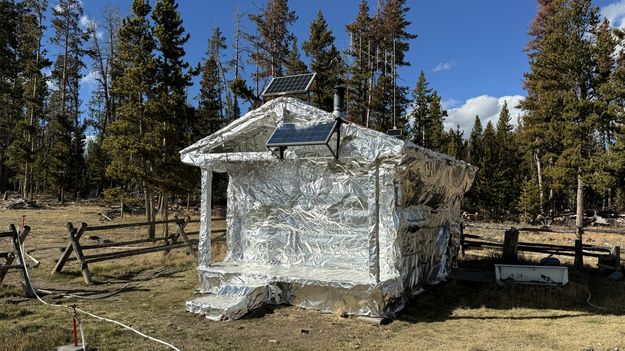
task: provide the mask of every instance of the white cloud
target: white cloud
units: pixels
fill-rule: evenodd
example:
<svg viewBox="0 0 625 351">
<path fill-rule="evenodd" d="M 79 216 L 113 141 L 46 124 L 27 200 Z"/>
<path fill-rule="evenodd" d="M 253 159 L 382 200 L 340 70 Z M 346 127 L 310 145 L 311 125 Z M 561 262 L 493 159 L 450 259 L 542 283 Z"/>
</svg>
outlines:
<svg viewBox="0 0 625 351">
<path fill-rule="evenodd" d="M 451 98 L 450 99 L 446 99 L 441 101 L 441 105 L 443 109 L 448 110 L 457 107 L 459 104 L 461 102 L 455 99 Z"/>
<path fill-rule="evenodd" d="M 79 23 L 80 27 L 84 30 L 91 28 L 94 24 L 95 26 L 95 21 L 89 18 L 88 16 L 84 15 L 80 17 Z"/>
<path fill-rule="evenodd" d="M 432 70 L 433 72 L 437 72 L 447 70 L 449 70 L 456 66 L 455 61 L 452 61 L 448 62 L 442 62 L 437 64 Z"/>
<path fill-rule="evenodd" d="M 625 26 L 625 0 L 620 0 L 602 8 L 601 9 L 601 14 L 608 19 L 613 27 L 617 27 L 622 28 Z"/>
<path fill-rule="evenodd" d="M 50 80 L 46 80 L 46 85 L 48 89 L 48 90 L 53 91 L 58 89 L 58 87 L 55 83 Z"/>
<path fill-rule="evenodd" d="M 518 118 L 521 114 L 521 110 L 516 107 L 524 97 L 519 95 L 496 97 L 485 95 L 481 95 L 467 100 L 463 105 L 454 108 L 448 109 L 448 116 L 445 120 L 444 125 L 446 130 L 455 129 L 458 124 L 464 132 L 465 138 L 469 135 L 474 123 L 475 116 L 479 115 L 484 129 L 489 120 L 495 125 L 496 124 L 504 102 L 507 102 L 511 117 L 511 122 L 515 127 L 518 122 Z"/>
<path fill-rule="evenodd" d="M 97 86 L 98 82 L 97 80 L 99 77 L 99 75 L 97 71 L 90 71 L 90 72 L 80 79 L 80 84 L 87 87 L 91 89 L 93 89 Z"/>
</svg>

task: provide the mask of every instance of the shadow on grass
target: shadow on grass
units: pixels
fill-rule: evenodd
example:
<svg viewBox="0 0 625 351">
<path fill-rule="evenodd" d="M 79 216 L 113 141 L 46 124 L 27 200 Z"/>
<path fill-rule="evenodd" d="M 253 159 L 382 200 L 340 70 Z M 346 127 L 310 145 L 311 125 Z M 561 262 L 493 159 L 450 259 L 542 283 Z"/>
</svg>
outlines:
<svg viewBox="0 0 625 351">
<path fill-rule="evenodd" d="M 259 319 L 264 317 L 268 315 L 271 315 L 275 313 L 275 311 L 290 307 L 291 306 L 286 304 L 274 305 L 268 304 L 252 310 L 242 317 L 241 319 L 245 320 L 250 319 Z"/>
<path fill-rule="evenodd" d="M 457 280 L 451 280 L 431 287 L 407 303 L 395 319 L 412 323 L 467 319 L 485 320 L 492 319 L 510 320 L 559 319 L 574 318 L 595 315 L 625 315 L 625 282 L 612 282 L 602 273 L 594 269 L 586 268 L 580 271 L 569 267 L 569 283 L 564 287 L 510 283 L 499 286 L 493 282 L 488 283 L 468 282 Z M 466 261 L 461 263 L 461 268 L 493 270 L 493 261 L 487 260 Z M 495 310 L 485 316 L 473 315 L 465 316 L 461 313 L 456 313 L 457 310 L 485 309 Z M 521 316 L 499 311 L 522 308 L 538 310 L 531 315 Z M 589 293 L 592 293 L 591 303 L 606 308 L 601 310 L 588 304 Z M 543 313 L 539 310 L 550 311 L 558 310 L 558 313 Z"/>
</svg>

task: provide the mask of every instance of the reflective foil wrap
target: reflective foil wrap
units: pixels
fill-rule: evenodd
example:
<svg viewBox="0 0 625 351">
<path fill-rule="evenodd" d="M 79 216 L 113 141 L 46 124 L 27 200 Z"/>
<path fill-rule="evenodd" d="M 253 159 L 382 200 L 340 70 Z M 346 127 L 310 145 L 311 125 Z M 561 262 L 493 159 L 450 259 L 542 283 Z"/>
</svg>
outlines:
<svg viewBox="0 0 625 351">
<path fill-rule="evenodd" d="M 438 283 L 446 277 L 458 251 L 460 227 L 460 206 L 463 195 L 470 187 L 476 171 L 475 167 L 400 139 L 353 124 L 341 124 L 340 158 L 336 161 L 325 145 L 288 147 L 281 160 L 265 147 L 265 143 L 277 125 L 283 122 L 298 122 L 334 120 L 333 115 L 292 98 L 283 97 L 268 102 L 210 136 L 181 151 L 182 161 L 202 168 L 202 194 L 199 260 L 200 291 L 206 296 L 187 302 L 187 310 L 218 320 L 239 318 L 250 310 L 266 303 L 286 303 L 322 311 L 382 317 L 393 316 L 407 300 L 429 285 Z M 211 173 L 228 172 L 227 255 L 223 262 L 211 263 L 210 203 Z M 335 134 L 329 145 L 336 145 Z"/>
</svg>

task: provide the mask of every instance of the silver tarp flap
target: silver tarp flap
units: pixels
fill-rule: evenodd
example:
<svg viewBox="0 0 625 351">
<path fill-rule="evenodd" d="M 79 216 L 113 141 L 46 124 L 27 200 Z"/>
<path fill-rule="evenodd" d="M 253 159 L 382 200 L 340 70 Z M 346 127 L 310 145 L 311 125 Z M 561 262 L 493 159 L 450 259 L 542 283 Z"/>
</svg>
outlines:
<svg viewBox="0 0 625 351">
<path fill-rule="evenodd" d="M 230 295 L 227 291 L 248 291 L 230 287 L 248 286 L 250 291 L 266 285 L 281 292 L 280 299 L 268 293 L 265 303 L 287 303 L 324 311 L 387 317 L 400 309 L 408 298 L 445 278 L 457 252 L 461 199 L 472 183 L 476 169 L 472 166 L 418 146 L 354 124 L 342 124 L 340 158 L 336 161 L 325 146 L 288 147 L 283 160 L 279 159 L 264 147 L 266 140 L 280 122 L 317 121 L 334 119 L 332 115 L 292 98 L 279 98 L 265 104 L 212 135 L 180 152 L 183 162 L 202 167 L 202 201 L 199 257 L 200 291 L 211 294 L 211 298 L 188 303 L 190 311 L 215 310 L 209 301 L 215 301 L 216 305 L 231 306 L 227 312 L 210 313 L 219 316 L 238 316 L 251 306 Z M 228 172 L 227 255 L 223 263 L 210 263 L 210 171 Z M 243 301 L 260 301 L 248 296 Z"/>
</svg>

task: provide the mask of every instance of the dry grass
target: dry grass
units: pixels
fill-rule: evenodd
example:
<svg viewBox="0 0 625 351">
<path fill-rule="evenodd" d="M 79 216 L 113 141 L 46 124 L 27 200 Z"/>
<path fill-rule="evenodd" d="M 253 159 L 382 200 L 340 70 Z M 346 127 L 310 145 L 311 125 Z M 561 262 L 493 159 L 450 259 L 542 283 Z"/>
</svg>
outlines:
<svg viewBox="0 0 625 351">
<path fill-rule="evenodd" d="M 91 265 L 99 285 L 86 287 L 75 263 L 68 264 L 61 275 L 49 276 L 59 249 L 35 250 L 32 255 L 41 261 L 41 266 L 31 269 L 34 283 L 38 288 L 113 291 L 130 282 L 128 288 L 115 296 L 97 300 L 67 299 L 49 296 L 44 299 L 68 305 L 76 302 L 80 308 L 126 323 L 146 333 L 170 342 L 183 350 L 238 350 L 245 349 L 268 350 L 362 349 L 367 350 L 543 350 L 612 350 L 625 347 L 624 317 L 616 309 L 625 309 L 625 284 L 610 281 L 590 268 L 585 271 L 571 271 L 571 284 L 562 288 L 518 285 L 472 284 L 451 281 L 433 287 L 412 301 L 392 324 L 381 327 L 375 327 L 356 320 L 285 306 L 267 307 L 252 313 L 242 320 L 230 322 L 211 322 L 185 311 L 184 302 L 193 296 L 197 283 L 194 261 L 179 250 L 166 257 L 159 253 L 138 256 Z M 47 350 L 70 341 L 70 315 L 66 310 L 47 307 L 34 300 L 23 299 L 19 283 L 19 274 L 12 272 L 7 276 L 6 285 L 0 286 L 0 350 Z M 0 225 L 19 222 L 21 214 L 27 214 L 27 223 L 34 229 L 26 243 L 26 249 L 61 246 L 67 241 L 64 223 L 70 220 L 96 225 L 99 208 L 79 205 L 45 210 L 17 211 L 0 211 Z M 100 350 L 166 350 L 162 346 L 112 325 L 82 315 L 88 344 Z M 143 230 L 127 232 L 88 233 L 104 239 L 117 240 L 145 235 Z M 490 267 L 489 254 L 485 258 L 468 257 L 461 265 Z M 141 280 L 165 268 L 177 268 L 181 271 L 149 280 Z M 592 308 L 586 304 L 588 287 L 593 293 L 592 303 L 612 308 L 606 311 Z M 530 241 L 567 242 L 572 238 L 552 241 L 545 235 L 536 234 Z M 141 221 L 140 216 L 123 221 Z M 606 236 L 600 236 L 602 241 L 613 240 Z M 500 233 L 489 233 L 494 237 Z"/>
</svg>

